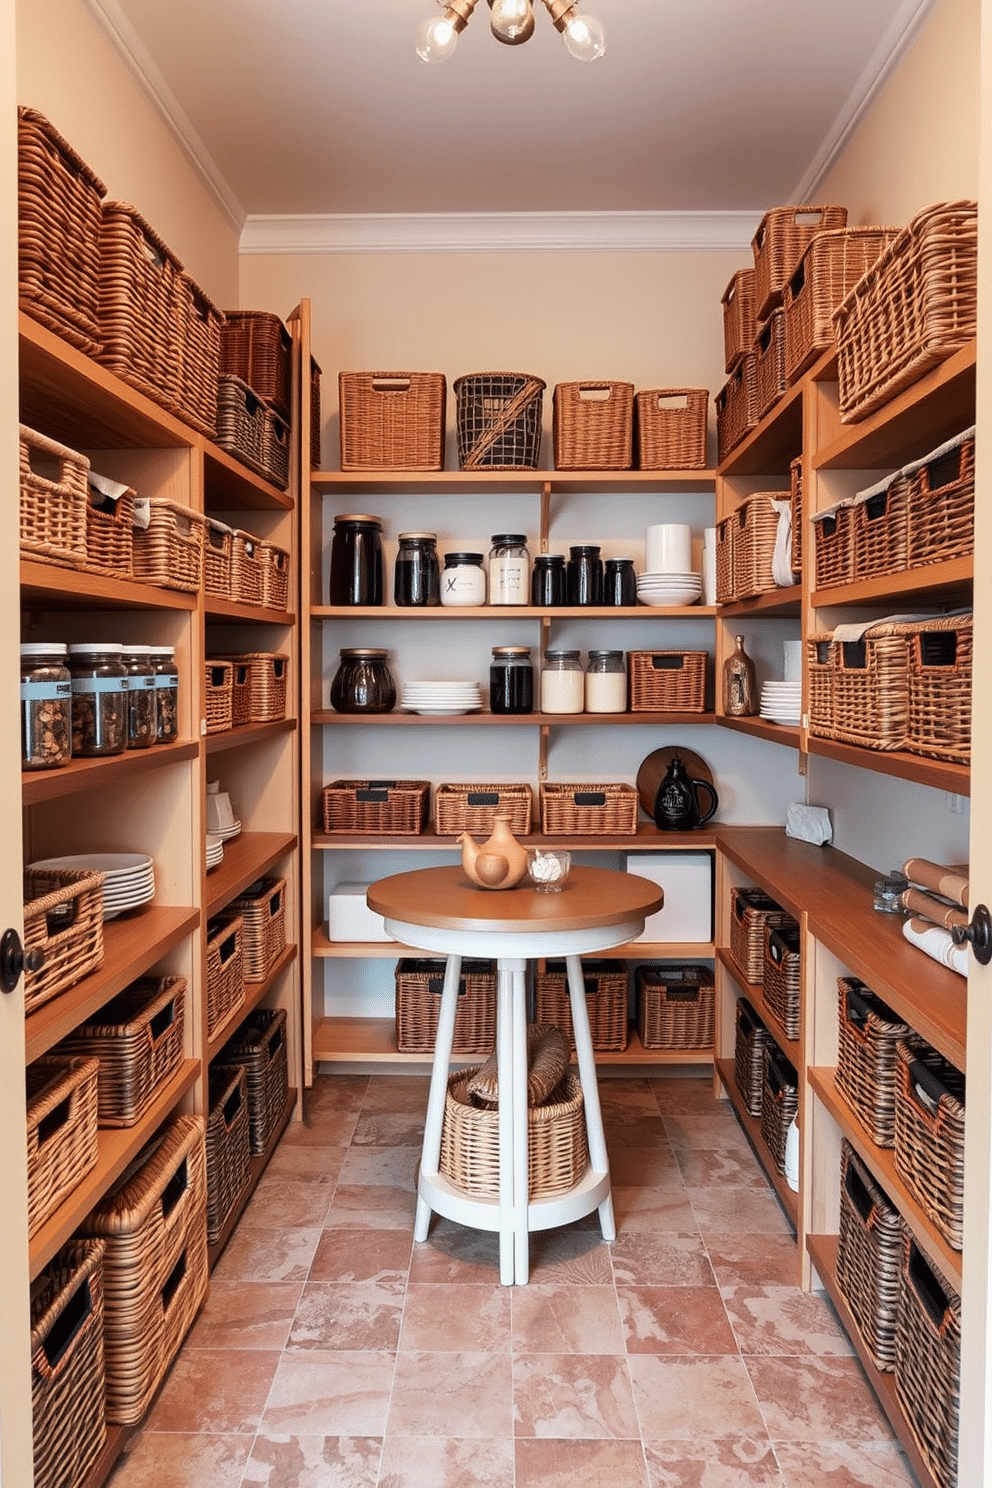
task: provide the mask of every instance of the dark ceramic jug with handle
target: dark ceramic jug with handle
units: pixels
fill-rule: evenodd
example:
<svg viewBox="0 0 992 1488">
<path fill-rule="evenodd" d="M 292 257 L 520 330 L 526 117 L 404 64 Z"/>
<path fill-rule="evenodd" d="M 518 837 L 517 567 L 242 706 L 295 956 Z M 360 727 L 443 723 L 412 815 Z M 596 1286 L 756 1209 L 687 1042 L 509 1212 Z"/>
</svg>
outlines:
<svg viewBox="0 0 992 1488">
<path fill-rule="evenodd" d="M 718 806 L 718 796 L 713 786 L 704 780 L 690 778 L 680 758 L 676 756 L 670 761 L 667 771 L 658 788 L 653 813 L 656 825 L 660 830 L 675 831 L 686 831 L 699 828 L 711 819 Z M 700 804 L 700 791 L 709 797 L 708 808 L 704 811 Z"/>
</svg>

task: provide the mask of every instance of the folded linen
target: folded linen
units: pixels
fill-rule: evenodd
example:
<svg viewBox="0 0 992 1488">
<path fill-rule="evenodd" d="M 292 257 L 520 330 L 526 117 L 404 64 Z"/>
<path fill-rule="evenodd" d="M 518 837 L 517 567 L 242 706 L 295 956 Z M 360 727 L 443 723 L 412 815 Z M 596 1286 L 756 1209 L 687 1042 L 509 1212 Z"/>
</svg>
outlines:
<svg viewBox="0 0 992 1488">
<path fill-rule="evenodd" d="M 967 975 L 968 960 L 967 945 L 956 946 L 949 931 L 922 919 L 912 918 L 903 922 L 903 935 L 911 943 L 926 953 L 930 957 L 961 975 Z"/>
<path fill-rule="evenodd" d="M 914 857 L 904 861 L 903 872 L 912 884 L 937 894 L 963 907 L 968 908 L 969 869 L 967 864 L 943 865 L 921 857 Z"/>
<path fill-rule="evenodd" d="M 946 929 L 950 929 L 954 926 L 966 926 L 969 922 L 969 917 L 967 912 L 951 901 L 931 894 L 919 888 L 910 887 L 901 896 L 901 904 L 911 915 L 923 918 Z"/>
</svg>

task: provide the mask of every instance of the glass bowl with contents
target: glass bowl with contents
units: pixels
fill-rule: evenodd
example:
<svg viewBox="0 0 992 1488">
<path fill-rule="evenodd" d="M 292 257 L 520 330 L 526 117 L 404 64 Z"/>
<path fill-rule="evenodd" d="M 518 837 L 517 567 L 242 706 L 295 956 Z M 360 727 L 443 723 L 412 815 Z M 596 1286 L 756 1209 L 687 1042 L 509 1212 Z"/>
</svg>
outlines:
<svg viewBox="0 0 992 1488">
<path fill-rule="evenodd" d="M 571 852 L 564 850 L 541 848 L 529 848 L 527 852 L 528 866 L 528 877 L 532 886 L 539 892 L 558 892 L 563 889 L 567 880 L 571 864 Z"/>
</svg>

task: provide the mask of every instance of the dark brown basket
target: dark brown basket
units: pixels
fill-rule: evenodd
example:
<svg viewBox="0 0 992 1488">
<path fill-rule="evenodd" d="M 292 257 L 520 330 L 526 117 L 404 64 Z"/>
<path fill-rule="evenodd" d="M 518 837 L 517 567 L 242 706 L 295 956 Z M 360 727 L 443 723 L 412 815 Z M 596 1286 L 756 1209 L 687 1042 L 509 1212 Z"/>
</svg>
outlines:
<svg viewBox="0 0 992 1488">
<path fill-rule="evenodd" d="M 116 498 L 104 497 L 91 489 L 86 509 L 86 559 L 83 566 L 85 571 L 118 578 L 128 578 L 132 576 L 134 492 L 129 489 Z"/>
<path fill-rule="evenodd" d="M 213 921 L 207 926 L 206 973 L 207 1005 L 207 1037 L 211 1040 L 245 1001 L 245 985 L 242 940 L 242 921 L 240 917 L 218 921 Z"/>
<path fill-rule="evenodd" d="M 103 1341 L 103 1244 L 101 1240 L 74 1241 L 62 1248 L 32 1283 L 30 1305 L 32 1382 L 33 1488 L 64 1488 L 85 1483 L 106 1439 L 104 1346 Z"/>
<path fill-rule="evenodd" d="M 566 382 L 555 385 L 553 396 L 553 439 L 555 468 L 569 470 L 625 470 L 631 468 L 633 461 L 633 427 L 634 387 L 630 382 Z"/>
<path fill-rule="evenodd" d="M 973 639 L 973 616 L 969 615 L 950 615 L 909 624 L 908 671 L 908 721 L 906 747 L 910 752 L 957 763 L 969 763 L 971 756 L 971 718 Z"/>
<path fill-rule="evenodd" d="M 801 976 L 800 929 L 795 919 L 774 927 L 766 920 L 764 928 L 763 994 L 768 1011 L 778 1022 L 789 1039 L 796 1040 L 800 1037 L 801 1017 L 801 1004 L 800 1000 Z"/>
<path fill-rule="evenodd" d="M 582 1177 L 589 1163 L 582 1092 L 578 1078 L 570 1072 L 548 1102 L 528 1108 L 528 1201 L 570 1191 Z M 470 1067 L 449 1077 L 442 1131 L 439 1171 L 456 1187 L 476 1198 L 499 1198 L 499 1113 L 490 1104 L 474 1105 L 467 1088 L 478 1067 Z"/>
<path fill-rule="evenodd" d="M 881 999 L 855 977 L 838 978 L 839 1008 L 839 1047 L 835 1079 L 836 1087 L 877 1147 L 893 1148 L 895 1139 L 895 1108 L 896 1044 L 910 1034 L 909 1026 L 899 1020 Z"/>
<path fill-rule="evenodd" d="M 749 983 L 759 986 L 763 984 L 765 961 L 764 939 L 766 925 L 778 930 L 796 923 L 773 898 L 757 888 L 739 887 L 731 890 L 730 951 L 739 969 Z"/>
<path fill-rule="evenodd" d="M 628 1042 L 628 968 L 622 960 L 589 958 L 581 962 L 592 1047 L 604 1051 L 624 1051 Z M 575 1043 L 566 966 L 564 961 L 548 960 L 543 970 L 535 971 L 535 1016 L 538 1023 L 561 1027 L 574 1051 Z"/>
<path fill-rule="evenodd" d="M 210 1067 L 209 1090 L 209 1110 L 206 1123 L 206 1231 L 208 1244 L 218 1241 L 226 1222 L 248 1185 L 250 1177 L 249 1116 L 245 1069 L 240 1065 L 231 1066 L 219 1060 Z"/>
<path fill-rule="evenodd" d="M 953 1248 L 961 1250 L 963 1237 L 965 1098 L 965 1076 L 915 1034 L 897 1041 L 894 1156 L 896 1170 L 914 1193 L 934 1225 Z"/>
<path fill-rule="evenodd" d="M 834 323 L 837 338 L 839 407 L 842 422 L 859 421 L 974 338 L 977 325 L 977 204 L 968 200 L 933 205 L 916 215 L 898 234 L 836 310 Z"/>
<path fill-rule="evenodd" d="M 902 1279 L 897 1310 L 895 1353 L 895 1393 L 938 1488 L 958 1488 L 960 1404 L 961 1300 L 918 1246 L 908 1230 L 904 1229 L 901 1267 Z"/>
<path fill-rule="evenodd" d="M 909 482 L 908 503 L 908 565 L 913 568 L 970 556 L 974 550 L 975 434 L 973 427 L 960 434 L 922 461 L 904 468 Z"/>
<path fill-rule="evenodd" d="M 638 392 L 635 396 L 635 423 L 637 462 L 640 469 L 669 470 L 701 469 L 706 467 L 707 417 L 709 394 L 708 389 L 653 389 Z"/>
<path fill-rule="evenodd" d="M 148 529 L 135 529 L 133 536 L 133 569 L 135 578 L 147 583 L 186 592 L 196 592 L 200 589 L 203 567 L 205 518 L 188 507 L 163 498 L 151 498 Z"/>
<path fill-rule="evenodd" d="M 230 662 L 209 660 L 204 663 L 205 679 L 205 721 L 207 734 L 227 731 L 232 727 L 233 719 L 232 705 L 233 667 Z"/>
<path fill-rule="evenodd" d="M 283 421 L 288 423 L 290 414 L 292 338 L 279 316 L 267 312 L 248 310 L 226 310 L 221 330 L 219 371 L 221 375 L 232 375 L 248 385 L 258 396 L 270 404 Z"/>
<path fill-rule="evenodd" d="M 705 711 L 708 653 L 704 651 L 630 651 L 628 655 L 628 672 L 631 712 L 683 712 L 700 713 Z"/>
<path fill-rule="evenodd" d="M 436 471 L 443 469 L 446 395 L 446 381 L 443 374 L 423 372 L 339 372 L 341 470 L 345 471 L 401 469 Z"/>
<path fill-rule="evenodd" d="M 211 439 L 215 439 L 218 422 L 218 388 L 220 337 L 223 316 L 188 273 L 182 272 L 177 282 L 175 308 L 176 331 L 179 359 L 176 411 L 183 421 Z"/>
<path fill-rule="evenodd" d="M 182 1114 L 172 1119 L 134 1160 L 82 1224 L 80 1233 L 104 1239 L 104 1330 L 108 1421 L 135 1426 L 145 1413 L 206 1295 L 208 1276 L 204 1118 Z"/>
<path fill-rule="evenodd" d="M 139 978 L 110 1001 L 91 1019 L 58 1045 L 59 1054 L 96 1057 L 99 1061 L 98 1094 L 98 1120 L 101 1127 L 130 1127 L 136 1123 L 183 1060 L 186 978 L 177 976 Z"/>
<path fill-rule="evenodd" d="M 283 491 L 287 488 L 289 476 L 289 426 L 285 419 L 258 396 L 247 383 L 231 375 L 223 375 L 218 379 L 216 399 L 215 437 L 217 444 L 250 469 Z"/>
<path fill-rule="evenodd" d="M 285 898 L 286 882 L 284 878 L 264 878 L 258 880 L 229 903 L 228 910 L 242 920 L 242 952 L 244 981 L 251 983 L 263 982 L 286 947 L 286 905 Z"/>
<path fill-rule="evenodd" d="M 775 1044 L 771 1043 L 764 1050 L 762 1097 L 760 1124 L 761 1135 L 772 1157 L 778 1172 L 784 1175 L 787 1136 L 789 1127 L 798 1110 L 798 1077 L 794 1066 Z"/>
<path fill-rule="evenodd" d="M 765 1050 L 772 1044 L 771 1035 L 747 999 L 742 997 L 737 999 L 735 1011 L 735 1048 L 734 1071 L 735 1083 L 744 1101 L 745 1108 L 752 1117 L 759 1118 L 761 1114 L 763 1093 L 764 1059 Z"/>
<path fill-rule="evenodd" d="M 497 469 L 538 468 L 542 431 L 542 405 L 545 382 L 527 374 L 496 372 L 464 375 L 454 382 L 457 409 L 456 430 L 459 465 L 460 469 Z"/>
<path fill-rule="evenodd" d="M 779 516 L 772 502 L 784 500 L 786 493 L 776 491 L 757 493 L 749 497 L 737 507 L 731 518 L 733 529 L 732 545 L 734 570 L 734 597 L 739 600 L 774 591 L 777 586 L 773 571 L 773 562 L 779 523 Z"/>
<path fill-rule="evenodd" d="M 666 962 L 657 964 L 642 963 L 637 966 L 635 977 L 638 1034 L 644 1049 L 709 1049 L 713 1047 L 715 990 L 713 971 L 705 965 Z"/>
<path fill-rule="evenodd" d="M 397 1050 L 402 1053 L 428 1053 L 434 1050 L 445 971 L 445 960 L 430 958 L 405 958 L 397 961 L 395 969 L 395 1021 Z M 497 989 L 495 964 L 492 960 L 462 959 L 452 1050 L 454 1054 L 489 1054 L 495 1045 Z"/>
<path fill-rule="evenodd" d="M 29 1238 L 34 1236 L 98 1160 L 97 1102 L 98 1098 L 98 1060 L 94 1057 L 50 1055 L 35 1060 L 26 1070 L 28 1210 Z"/>
<path fill-rule="evenodd" d="M 173 413 L 179 412 L 181 350 L 179 346 L 176 308 L 182 265 L 153 228 L 130 205 L 114 202 L 104 204 L 101 231 L 100 258 L 100 329 L 102 345 L 97 358 L 121 379 Z"/>
<path fill-rule="evenodd" d="M 907 561 L 908 479 L 898 473 L 855 497 L 852 509 L 853 578 L 862 579 L 904 571 Z"/>
<path fill-rule="evenodd" d="M 754 267 L 738 270 L 731 279 L 722 297 L 725 359 L 724 369 L 728 374 L 734 371 L 744 357 L 752 348 L 757 328 L 754 313 Z"/>
<path fill-rule="evenodd" d="M 768 318 L 760 327 L 757 333 L 754 346 L 755 368 L 756 412 L 759 422 L 767 414 L 789 386 L 786 370 L 785 311 L 779 308 L 772 311 Z"/>
<path fill-rule="evenodd" d="M 430 785 L 426 780 L 337 780 L 324 787 L 322 792 L 323 828 L 325 833 L 354 833 L 363 834 L 418 835 L 426 830 L 429 817 Z"/>
<path fill-rule="evenodd" d="M 23 876 L 23 911 L 25 960 L 39 953 L 41 963 L 37 969 L 26 968 L 24 975 L 24 1005 L 26 1014 L 32 1012 L 75 983 L 103 962 L 104 954 L 103 919 L 103 874 L 85 870 L 29 868 Z"/>
<path fill-rule="evenodd" d="M 836 642 L 829 638 L 816 637 L 807 642 L 807 655 L 816 652 L 815 668 L 825 667 L 829 672 L 829 688 L 818 687 L 819 703 L 829 705 L 829 723 L 821 719 L 821 708 L 810 709 L 809 730 L 817 735 L 875 750 L 898 750 L 906 748 L 909 704 L 909 640 L 907 624 L 890 622 L 871 627 L 860 640 Z"/>
<path fill-rule="evenodd" d="M 765 213 L 752 240 L 755 276 L 754 283 L 754 314 L 760 323 L 780 304 L 785 287 L 806 247 L 817 232 L 846 227 L 847 209 L 839 206 L 800 205 L 777 207 Z"/>
<path fill-rule="evenodd" d="M 749 350 L 731 374 L 715 399 L 718 453 L 718 459 L 721 463 L 758 423 L 757 408 L 756 367 L 753 350 Z"/>
<path fill-rule="evenodd" d="M 516 837 L 530 834 L 532 824 L 533 794 L 531 787 L 526 783 L 472 784 L 454 782 L 437 784 L 434 791 L 434 830 L 439 836 L 456 835 L 464 831 L 476 834 L 491 833 L 495 816 L 499 814 L 510 816 L 509 827 Z"/>
<path fill-rule="evenodd" d="M 791 462 L 790 467 L 791 544 L 790 560 L 793 573 L 798 576 L 802 573 L 804 542 L 803 463 L 800 457 Z"/>
<path fill-rule="evenodd" d="M 18 106 L 18 266 L 20 307 L 30 316 L 86 354 L 95 355 L 100 349 L 99 301 L 100 293 L 100 236 L 103 198 L 107 188 L 43 115 L 32 108 Z"/>
<path fill-rule="evenodd" d="M 899 1212 L 873 1178 L 846 1139 L 841 1140 L 841 1176 L 837 1265 L 837 1282 L 875 1367 L 885 1373 L 895 1368 L 895 1337 L 901 1280 L 903 1223 Z"/>
<path fill-rule="evenodd" d="M 786 375 L 790 386 L 822 354 L 835 343 L 834 311 L 897 234 L 898 229 L 867 226 L 837 228 L 817 232 L 806 247 L 782 292 L 785 317 Z"/>
<path fill-rule="evenodd" d="M 547 835 L 633 835 L 636 831 L 638 794 L 635 788 L 624 783 L 613 782 L 600 784 L 545 782 L 540 787 L 542 831 Z"/>
<path fill-rule="evenodd" d="M 19 514 L 20 554 L 24 558 L 77 568 L 83 567 L 86 559 L 87 515 L 89 504 L 89 459 L 22 424 L 19 428 Z"/>
<path fill-rule="evenodd" d="M 854 578 L 854 509 L 851 501 L 843 501 L 827 511 L 813 514 L 815 585 L 818 590 L 851 583 Z"/>
<path fill-rule="evenodd" d="M 240 1067 L 245 1071 L 251 1154 L 262 1155 L 286 1107 L 289 1093 L 287 1043 L 287 1015 L 284 1009 L 262 1009 L 254 1011 L 232 1040 L 226 1045 L 220 1057 L 224 1063 Z"/>
</svg>

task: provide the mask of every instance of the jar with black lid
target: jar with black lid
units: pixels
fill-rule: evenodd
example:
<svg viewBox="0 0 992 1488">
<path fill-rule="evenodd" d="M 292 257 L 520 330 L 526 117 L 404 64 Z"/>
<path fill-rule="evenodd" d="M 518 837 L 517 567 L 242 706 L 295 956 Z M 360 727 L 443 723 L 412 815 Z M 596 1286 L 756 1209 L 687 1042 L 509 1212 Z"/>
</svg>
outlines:
<svg viewBox="0 0 992 1488">
<path fill-rule="evenodd" d="M 346 514 L 335 517 L 330 562 L 329 599 L 330 605 L 379 605 L 383 604 L 382 521 L 379 517 L 360 514 Z"/>
<path fill-rule="evenodd" d="M 610 606 L 635 606 L 637 601 L 637 591 L 636 576 L 632 559 L 619 557 L 606 559 L 604 569 L 603 604 Z"/>
<path fill-rule="evenodd" d="M 72 709 L 71 675 L 66 663 L 67 646 L 62 643 L 23 643 L 20 648 L 21 668 L 20 677 L 22 768 L 28 770 L 55 768 L 69 762 L 72 751 L 71 713 Z"/>
<path fill-rule="evenodd" d="M 332 707 L 338 712 L 376 714 L 390 712 L 396 703 L 396 689 L 388 664 L 388 650 L 381 648 L 347 648 L 340 650 L 338 669 L 331 685 L 330 698 Z"/>
<path fill-rule="evenodd" d="M 122 660 L 122 644 L 114 642 L 72 644 L 69 648 L 69 667 L 72 677 L 72 751 L 75 756 L 89 757 L 122 754 L 127 747 L 128 695 L 128 674 Z"/>
<path fill-rule="evenodd" d="M 444 569 L 441 579 L 441 606 L 466 607 L 485 605 L 487 586 L 482 554 L 478 552 L 457 551 L 444 554 Z"/>
<path fill-rule="evenodd" d="M 437 606 L 440 602 L 439 563 L 436 547 L 436 533 L 399 533 L 399 546 L 394 568 L 394 601 L 397 606 Z"/>
<path fill-rule="evenodd" d="M 530 564 L 525 533 L 493 534 L 489 557 L 488 596 L 490 605 L 527 605 L 529 590 Z"/>
<path fill-rule="evenodd" d="M 523 646 L 498 646 L 492 648 L 492 659 L 490 667 L 490 710 L 497 714 L 530 714 L 534 708 L 534 671 L 531 659 L 531 648 Z"/>
<path fill-rule="evenodd" d="M 565 605 L 567 592 L 565 562 L 563 555 L 544 553 L 535 555 L 533 562 L 531 593 L 532 604 L 536 607 L 555 607 Z"/>
<path fill-rule="evenodd" d="M 597 606 L 603 604 L 603 565 L 600 546 L 592 545 L 570 546 L 567 567 L 567 604 L 581 606 Z"/>
<path fill-rule="evenodd" d="M 154 645 L 150 648 L 150 659 L 155 671 L 156 721 L 156 739 L 158 743 L 168 743 L 176 741 L 179 736 L 178 701 L 179 676 L 174 647 Z"/>
<path fill-rule="evenodd" d="M 155 744 L 157 735 L 155 670 L 151 658 L 151 647 L 147 645 L 127 644 L 122 651 L 122 660 L 128 675 L 127 710 L 127 749 L 149 748 Z"/>
</svg>

